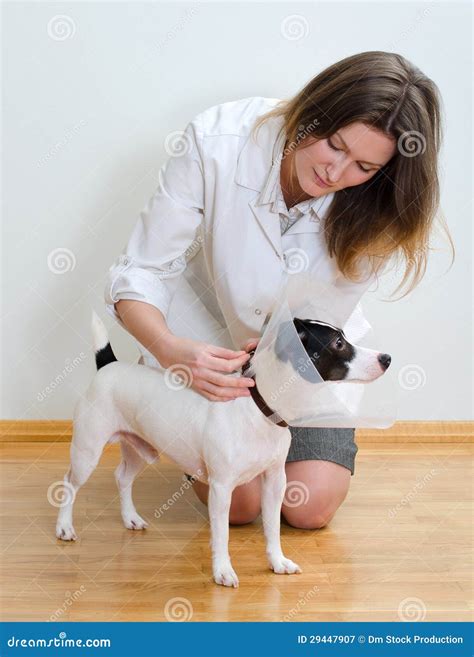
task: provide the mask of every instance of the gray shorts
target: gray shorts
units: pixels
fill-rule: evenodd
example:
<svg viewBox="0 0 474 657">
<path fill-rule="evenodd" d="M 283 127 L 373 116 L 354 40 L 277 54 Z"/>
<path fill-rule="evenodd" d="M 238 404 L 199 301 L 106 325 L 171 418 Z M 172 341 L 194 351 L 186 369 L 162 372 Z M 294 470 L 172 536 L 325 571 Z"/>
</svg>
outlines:
<svg viewBox="0 0 474 657">
<path fill-rule="evenodd" d="M 290 447 L 286 462 L 305 460 L 325 460 L 337 463 L 349 469 L 353 476 L 354 470 L 355 458 L 358 448 L 355 442 L 355 428 L 347 428 L 293 427 L 289 427 L 292 437 Z"/>
</svg>

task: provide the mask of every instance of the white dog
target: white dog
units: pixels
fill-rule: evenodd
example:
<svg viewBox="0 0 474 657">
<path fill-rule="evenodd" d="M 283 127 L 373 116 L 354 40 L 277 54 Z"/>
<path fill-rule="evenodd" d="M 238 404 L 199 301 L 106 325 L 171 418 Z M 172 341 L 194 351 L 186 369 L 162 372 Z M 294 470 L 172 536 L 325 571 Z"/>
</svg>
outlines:
<svg viewBox="0 0 474 657">
<path fill-rule="evenodd" d="M 283 554 L 280 541 L 280 513 L 286 487 L 285 462 L 290 444 L 291 434 L 286 423 L 275 417 L 258 393 L 257 386 L 249 388 L 253 398 L 243 397 L 224 403 L 214 403 L 185 385 L 180 385 L 166 372 L 140 364 L 129 364 L 117 361 L 110 346 L 106 328 L 97 315 L 93 312 L 92 329 L 98 370 L 83 398 L 78 401 L 74 412 L 70 467 L 64 478 L 65 486 L 71 493 L 59 511 L 55 536 L 66 541 L 77 539 L 71 519 L 75 495 L 94 470 L 107 443 L 120 441 L 122 460 L 115 472 L 121 503 L 121 514 L 126 528 L 138 530 L 148 526 L 136 511 L 132 498 L 132 484 L 145 462 L 152 463 L 164 452 L 187 473 L 209 485 L 208 507 L 211 529 L 212 564 L 215 583 L 238 587 L 238 578 L 232 566 L 228 550 L 230 502 L 233 488 L 262 475 L 262 515 L 268 561 L 275 573 L 299 573 L 302 569 Z M 294 319 L 303 344 L 325 380 L 336 379 L 372 380 L 383 374 L 390 362 L 390 356 L 375 351 L 355 347 L 346 341 L 342 331 L 321 322 Z M 295 373 L 291 358 L 287 363 L 288 375 Z M 258 384 L 258 370 L 254 377 Z"/>
</svg>

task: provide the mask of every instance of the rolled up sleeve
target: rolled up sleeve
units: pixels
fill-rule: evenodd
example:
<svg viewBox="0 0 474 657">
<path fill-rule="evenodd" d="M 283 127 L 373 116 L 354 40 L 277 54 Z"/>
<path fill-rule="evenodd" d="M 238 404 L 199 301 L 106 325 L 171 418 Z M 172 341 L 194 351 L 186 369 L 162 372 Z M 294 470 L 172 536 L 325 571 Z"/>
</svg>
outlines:
<svg viewBox="0 0 474 657">
<path fill-rule="evenodd" d="M 181 274 L 185 271 L 188 253 L 194 255 L 201 245 L 196 238 L 204 214 L 204 176 L 201 119 L 199 115 L 187 125 L 184 133 L 178 133 L 174 142 L 173 153 L 159 171 L 157 189 L 139 215 L 129 240 L 122 252 L 109 269 L 106 279 L 104 294 L 106 310 L 115 320 L 125 328 L 113 305 L 122 298 L 142 301 L 157 307 L 167 319 L 170 304 Z"/>
</svg>

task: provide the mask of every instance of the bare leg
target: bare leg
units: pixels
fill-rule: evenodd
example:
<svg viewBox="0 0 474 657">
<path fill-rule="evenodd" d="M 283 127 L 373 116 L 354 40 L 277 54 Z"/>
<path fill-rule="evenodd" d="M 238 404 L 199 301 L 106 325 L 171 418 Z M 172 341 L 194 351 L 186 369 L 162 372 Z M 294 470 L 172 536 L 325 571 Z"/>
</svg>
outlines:
<svg viewBox="0 0 474 657">
<path fill-rule="evenodd" d="M 351 480 L 351 473 L 349 469 L 339 464 L 330 461 L 320 460 L 306 460 L 286 463 L 287 490 L 282 509 L 282 513 L 287 523 L 294 527 L 305 529 L 323 528 L 331 519 L 346 497 L 348 492 Z"/>
</svg>

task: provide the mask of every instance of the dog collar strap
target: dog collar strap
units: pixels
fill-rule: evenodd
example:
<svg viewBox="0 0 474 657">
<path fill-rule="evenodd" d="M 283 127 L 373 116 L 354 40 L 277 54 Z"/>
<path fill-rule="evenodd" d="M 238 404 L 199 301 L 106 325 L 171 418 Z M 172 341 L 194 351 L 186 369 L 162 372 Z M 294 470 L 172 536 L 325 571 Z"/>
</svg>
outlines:
<svg viewBox="0 0 474 657">
<path fill-rule="evenodd" d="M 251 395 L 254 401 L 259 408 L 268 419 L 279 426 L 283 427 L 287 427 L 288 425 L 280 416 L 277 412 L 273 411 L 267 404 L 260 394 L 257 388 L 257 384 L 254 376 L 250 377 L 255 381 L 255 385 L 249 388 Z M 250 365 L 251 357 L 244 365 L 242 368 L 242 375 L 245 375 L 246 370 L 249 369 Z M 254 355 L 255 349 L 249 352 L 252 357 Z"/>
</svg>

